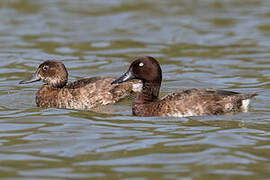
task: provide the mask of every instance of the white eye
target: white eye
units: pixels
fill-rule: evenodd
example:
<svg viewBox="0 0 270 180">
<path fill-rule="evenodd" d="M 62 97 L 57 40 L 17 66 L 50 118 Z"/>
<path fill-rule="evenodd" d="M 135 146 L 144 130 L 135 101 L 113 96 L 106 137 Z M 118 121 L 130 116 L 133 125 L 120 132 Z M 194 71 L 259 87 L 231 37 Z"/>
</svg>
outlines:
<svg viewBox="0 0 270 180">
<path fill-rule="evenodd" d="M 140 62 L 142 63 L 139 63 L 140 68 L 141 67 L 144 66 L 144 63 Z"/>
</svg>

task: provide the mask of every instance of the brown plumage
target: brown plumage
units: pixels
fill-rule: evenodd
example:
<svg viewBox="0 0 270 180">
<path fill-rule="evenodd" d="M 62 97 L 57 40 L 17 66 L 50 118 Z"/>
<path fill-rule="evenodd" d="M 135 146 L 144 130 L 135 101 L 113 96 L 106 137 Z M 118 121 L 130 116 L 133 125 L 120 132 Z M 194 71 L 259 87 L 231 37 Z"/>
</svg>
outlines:
<svg viewBox="0 0 270 180">
<path fill-rule="evenodd" d="M 42 63 L 32 77 L 31 77 L 20 82 L 20 84 L 30 83 L 41 80 L 45 82 L 38 91 L 36 95 L 36 103 L 38 107 L 42 107 L 46 108 L 51 107 L 59 108 L 74 109 L 89 110 L 101 106 L 115 103 L 124 98 L 132 94 L 132 93 L 140 90 L 141 83 L 138 81 L 127 82 L 122 85 L 111 85 L 111 82 L 117 78 L 113 77 L 95 77 L 83 79 L 67 84 L 68 76 L 67 70 L 64 65 L 61 61 L 49 60 Z"/>
<path fill-rule="evenodd" d="M 190 116 L 213 115 L 218 115 L 232 112 L 243 111 L 247 111 L 250 99 L 258 94 L 245 94 L 229 91 L 209 89 L 192 89 L 184 90 L 172 93 L 160 99 L 158 98 L 162 77 L 162 72 L 159 63 L 152 57 L 145 56 L 145 57 L 136 58 L 131 64 L 128 71 L 123 75 L 111 84 L 116 84 L 128 81 L 134 79 L 142 80 L 143 84 L 142 90 L 137 96 L 133 103 L 132 108 L 133 114 L 139 116 L 168 116 L 183 117 Z"/>
</svg>

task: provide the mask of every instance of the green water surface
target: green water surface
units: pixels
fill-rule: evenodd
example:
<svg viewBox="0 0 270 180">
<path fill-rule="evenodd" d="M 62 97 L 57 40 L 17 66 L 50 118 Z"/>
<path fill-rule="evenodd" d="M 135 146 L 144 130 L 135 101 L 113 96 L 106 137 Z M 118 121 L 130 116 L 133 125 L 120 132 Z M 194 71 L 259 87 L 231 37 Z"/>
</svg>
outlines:
<svg viewBox="0 0 270 180">
<path fill-rule="evenodd" d="M 194 180 L 227 180 L 270 179 L 270 88 L 269 84 L 270 68 L 270 1 L 264 0 L 136 0 L 0 0 L 0 175 L 1 179 L 48 179 L 52 180 L 73 179 L 109 179 L 132 180 L 165 179 Z M 19 85 L 18 82 L 33 73 L 38 65 L 45 60 L 52 59 L 62 60 L 69 71 L 69 82 L 83 77 L 121 75 L 128 67 L 133 58 L 141 55 L 149 55 L 159 59 L 163 72 L 162 95 L 181 89 L 192 88 L 216 88 L 244 92 L 258 92 L 259 96 L 253 100 L 249 112 L 223 116 L 215 116 L 180 118 L 138 117 L 131 116 L 131 99 L 116 104 L 112 108 L 117 109 L 111 114 L 106 114 L 72 110 L 36 108 L 34 95 L 42 83 Z"/>
</svg>

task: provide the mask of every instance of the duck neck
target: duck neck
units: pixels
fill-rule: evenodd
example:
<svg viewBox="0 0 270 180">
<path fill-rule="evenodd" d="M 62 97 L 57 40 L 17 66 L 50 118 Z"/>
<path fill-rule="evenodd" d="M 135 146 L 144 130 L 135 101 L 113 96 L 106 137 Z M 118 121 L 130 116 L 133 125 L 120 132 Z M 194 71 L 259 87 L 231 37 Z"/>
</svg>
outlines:
<svg viewBox="0 0 270 180">
<path fill-rule="evenodd" d="M 66 86 L 67 82 L 67 80 L 61 80 L 63 79 L 59 80 L 55 79 L 56 80 L 51 80 L 50 83 L 47 84 L 49 85 L 53 88 L 57 89 L 60 88 L 64 88 L 62 87 Z"/>
<path fill-rule="evenodd" d="M 134 102 L 136 103 L 140 103 L 151 102 L 158 100 L 159 92 L 161 84 L 161 81 L 157 81 L 159 82 L 143 82 L 143 86 L 142 90 L 137 96 Z"/>
</svg>

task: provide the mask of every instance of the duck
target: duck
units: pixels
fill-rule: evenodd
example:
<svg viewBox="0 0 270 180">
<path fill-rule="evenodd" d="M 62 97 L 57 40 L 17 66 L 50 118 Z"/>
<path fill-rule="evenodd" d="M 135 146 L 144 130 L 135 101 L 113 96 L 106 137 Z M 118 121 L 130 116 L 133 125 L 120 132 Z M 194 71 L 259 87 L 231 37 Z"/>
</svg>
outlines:
<svg viewBox="0 0 270 180">
<path fill-rule="evenodd" d="M 19 84 L 26 84 L 35 82 L 39 81 L 43 81 L 44 83 L 36 93 L 36 103 L 37 107 L 48 108 L 78 109 L 79 110 L 89 110 L 103 106 L 115 103 L 131 95 L 135 92 L 140 91 L 142 84 L 138 81 L 133 81 L 122 84 L 115 85 L 111 85 L 111 82 L 117 78 L 109 76 L 105 77 L 94 77 L 81 79 L 74 82 L 68 83 L 68 72 L 65 66 L 61 61 L 55 60 L 47 60 L 40 64 L 35 73 L 30 77 L 19 82 Z"/>
<path fill-rule="evenodd" d="M 250 99 L 257 95 L 257 93 L 244 94 L 236 92 L 223 90 L 211 89 L 206 88 L 204 89 L 200 89 L 196 88 L 180 90 L 169 94 L 159 99 L 159 94 L 162 78 L 162 71 L 158 61 L 154 58 L 149 56 L 143 56 L 134 59 L 127 72 L 111 83 L 114 84 L 120 84 L 134 79 L 141 80 L 143 85 L 142 90 L 138 92 L 136 97 L 132 104 L 132 113 L 136 116 L 161 116 L 178 117 L 201 116 L 219 115 L 241 111 L 246 112 L 250 103 Z"/>
</svg>

